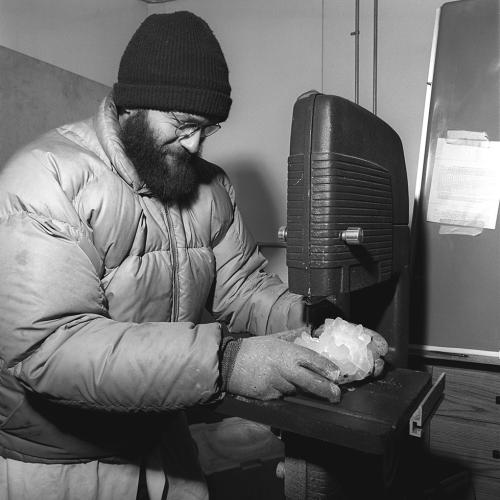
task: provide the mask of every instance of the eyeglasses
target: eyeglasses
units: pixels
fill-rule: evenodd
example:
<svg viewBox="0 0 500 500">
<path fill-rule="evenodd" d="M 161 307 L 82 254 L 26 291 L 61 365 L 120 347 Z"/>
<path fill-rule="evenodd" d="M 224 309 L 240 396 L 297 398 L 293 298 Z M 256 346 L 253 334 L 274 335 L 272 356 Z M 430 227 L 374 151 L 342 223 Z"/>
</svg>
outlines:
<svg viewBox="0 0 500 500">
<path fill-rule="evenodd" d="M 169 113 L 177 123 L 175 130 L 176 137 L 180 139 L 185 139 L 190 137 L 199 131 L 202 138 L 204 138 L 214 134 L 221 128 L 221 124 L 214 124 L 202 125 L 195 123 L 189 123 L 183 122 L 172 112 Z"/>
</svg>

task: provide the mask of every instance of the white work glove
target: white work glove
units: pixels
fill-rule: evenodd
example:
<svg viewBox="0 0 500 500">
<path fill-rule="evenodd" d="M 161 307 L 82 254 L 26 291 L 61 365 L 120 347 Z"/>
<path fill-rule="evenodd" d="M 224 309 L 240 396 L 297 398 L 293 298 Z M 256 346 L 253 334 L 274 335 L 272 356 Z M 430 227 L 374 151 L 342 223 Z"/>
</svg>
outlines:
<svg viewBox="0 0 500 500">
<path fill-rule="evenodd" d="M 269 400 L 292 394 L 300 390 L 337 403 L 340 398 L 340 390 L 336 383 L 339 376 L 339 369 L 333 362 L 311 350 L 293 343 L 294 339 L 304 331 L 303 328 L 270 335 L 251 337 L 240 340 L 230 340 L 223 349 L 222 364 L 222 373 L 223 385 L 230 393 L 262 400 Z"/>
</svg>

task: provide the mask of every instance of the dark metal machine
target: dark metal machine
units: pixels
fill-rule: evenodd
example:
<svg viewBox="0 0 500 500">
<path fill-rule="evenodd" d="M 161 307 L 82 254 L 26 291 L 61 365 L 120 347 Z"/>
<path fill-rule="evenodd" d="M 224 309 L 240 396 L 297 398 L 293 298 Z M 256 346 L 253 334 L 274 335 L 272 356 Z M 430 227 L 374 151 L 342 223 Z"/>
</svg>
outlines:
<svg viewBox="0 0 500 500">
<path fill-rule="evenodd" d="M 335 306 L 337 315 L 376 330 L 385 336 L 391 347 L 390 361 L 399 367 L 406 364 L 408 337 L 408 267 L 409 259 L 408 190 L 404 157 L 401 141 L 395 131 L 369 111 L 343 98 L 311 91 L 299 97 L 294 106 L 288 167 L 288 190 L 287 227 L 279 232 L 287 244 L 288 281 L 290 290 L 305 297 L 309 305 L 309 321 L 314 324 L 322 320 L 314 315 L 317 304 L 326 298 Z"/>
<path fill-rule="evenodd" d="M 393 498 L 382 493 L 394 486 L 401 452 L 411 427 L 418 436 L 424 421 L 421 415 L 428 414 L 443 389 L 443 384 L 430 394 L 430 374 L 405 369 L 407 360 L 409 303 L 409 260 L 408 189 L 403 151 L 400 139 L 393 129 L 367 110 L 343 98 L 312 91 L 298 97 L 293 110 L 288 176 L 287 228 L 280 228 L 280 238 L 285 241 L 290 290 L 306 297 L 308 322 L 314 326 L 321 324 L 325 317 L 340 316 L 353 323 L 360 323 L 381 333 L 389 343 L 385 374 L 377 380 L 369 380 L 344 388 L 340 404 L 330 404 L 301 395 L 278 401 L 262 402 L 227 396 L 217 411 L 267 424 L 279 430 L 285 445 L 286 457 L 278 472 L 284 479 L 286 497 L 291 499 L 314 498 Z M 338 482 L 339 476 L 348 481 L 349 496 L 344 496 L 346 488 Z"/>
</svg>

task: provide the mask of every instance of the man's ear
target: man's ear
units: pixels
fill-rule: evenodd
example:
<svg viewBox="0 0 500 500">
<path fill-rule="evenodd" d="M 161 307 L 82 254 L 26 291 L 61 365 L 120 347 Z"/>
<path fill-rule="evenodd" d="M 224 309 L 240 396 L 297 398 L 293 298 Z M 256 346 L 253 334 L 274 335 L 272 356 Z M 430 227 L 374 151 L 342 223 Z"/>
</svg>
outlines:
<svg viewBox="0 0 500 500">
<path fill-rule="evenodd" d="M 117 107 L 117 114 L 120 125 L 122 127 L 128 119 L 132 116 L 137 113 L 138 110 L 134 109 L 128 109 L 121 107 Z"/>
</svg>

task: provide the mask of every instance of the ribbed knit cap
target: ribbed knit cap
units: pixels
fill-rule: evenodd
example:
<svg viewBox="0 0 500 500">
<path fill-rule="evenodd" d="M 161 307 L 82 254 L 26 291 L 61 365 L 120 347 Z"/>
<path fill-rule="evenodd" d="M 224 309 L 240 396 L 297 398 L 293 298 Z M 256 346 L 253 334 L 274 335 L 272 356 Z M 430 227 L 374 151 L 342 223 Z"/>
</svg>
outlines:
<svg viewBox="0 0 500 500">
<path fill-rule="evenodd" d="M 114 99 L 116 104 L 131 109 L 155 109 L 163 111 L 178 111 L 211 117 L 217 121 L 223 121 L 227 118 L 231 104 L 228 68 L 220 46 L 212 31 L 206 22 L 192 13 L 185 11 L 180 11 L 169 14 L 153 14 L 146 18 L 132 37 L 121 59 L 118 75 L 118 81 L 114 86 Z"/>
</svg>

